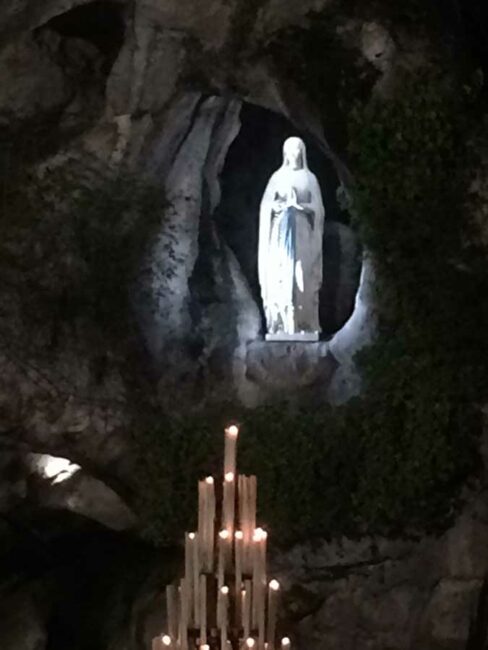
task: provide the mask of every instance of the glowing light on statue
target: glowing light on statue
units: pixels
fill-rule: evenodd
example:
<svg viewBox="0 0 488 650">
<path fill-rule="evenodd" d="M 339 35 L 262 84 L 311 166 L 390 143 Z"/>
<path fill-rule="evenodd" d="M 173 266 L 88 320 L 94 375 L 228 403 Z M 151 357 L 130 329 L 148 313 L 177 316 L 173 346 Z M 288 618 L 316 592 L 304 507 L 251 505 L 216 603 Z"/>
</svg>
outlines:
<svg viewBox="0 0 488 650">
<path fill-rule="evenodd" d="M 260 213 L 258 261 L 258 272 L 265 315 L 268 340 L 293 338 L 317 341 L 320 330 L 319 319 L 319 292 L 322 282 L 322 249 L 324 209 L 320 187 L 316 177 L 308 168 L 305 143 L 299 138 L 293 137 L 286 140 L 283 147 L 283 164 L 270 178 L 261 202 Z"/>
</svg>

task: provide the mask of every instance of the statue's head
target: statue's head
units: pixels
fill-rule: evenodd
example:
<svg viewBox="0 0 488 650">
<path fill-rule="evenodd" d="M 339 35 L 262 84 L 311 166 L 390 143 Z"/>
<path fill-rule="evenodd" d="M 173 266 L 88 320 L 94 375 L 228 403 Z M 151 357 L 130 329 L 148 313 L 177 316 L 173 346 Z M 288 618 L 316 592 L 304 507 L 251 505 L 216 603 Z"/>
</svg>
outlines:
<svg viewBox="0 0 488 650">
<path fill-rule="evenodd" d="M 305 144 L 301 138 L 297 137 L 290 137 L 284 142 L 283 149 L 283 162 L 284 166 L 294 169 L 302 169 L 307 167 L 306 150 Z"/>
</svg>

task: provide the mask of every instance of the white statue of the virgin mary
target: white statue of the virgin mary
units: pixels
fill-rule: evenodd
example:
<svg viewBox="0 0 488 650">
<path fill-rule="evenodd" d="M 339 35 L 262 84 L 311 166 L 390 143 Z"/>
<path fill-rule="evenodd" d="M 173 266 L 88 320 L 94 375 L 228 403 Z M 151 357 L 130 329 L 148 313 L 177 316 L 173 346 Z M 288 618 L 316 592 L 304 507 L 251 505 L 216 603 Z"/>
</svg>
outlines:
<svg viewBox="0 0 488 650">
<path fill-rule="evenodd" d="M 293 137 L 286 140 L 283 147 L 283 164 L 270 178 L 261 202 L 259 235 L 258 272 L 268 334 L 279 335 L 316 334 L 320 333 L 319 316 L 319 292 L 322 282 L 322 249 L 324 209 L 320 187 L 316 177 L 308 168 L 305 143 L 299 138 Z"/>
</svg>

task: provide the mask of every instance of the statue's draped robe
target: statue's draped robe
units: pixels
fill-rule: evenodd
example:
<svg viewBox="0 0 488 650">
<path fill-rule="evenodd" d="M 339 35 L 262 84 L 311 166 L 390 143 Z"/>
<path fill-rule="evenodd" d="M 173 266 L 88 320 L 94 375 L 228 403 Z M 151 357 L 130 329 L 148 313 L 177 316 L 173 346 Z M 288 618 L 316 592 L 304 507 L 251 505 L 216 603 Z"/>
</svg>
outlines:
<svg viewBox="0 0 488 650">
<path fill-rule="evenodd" d="M 322 282 L 322 247 L 324 210 L 320 188 L 315 175 L 309 171 L 306 163 L 305 150 L 301 156 L 304 162 L 302 169 L 292 170 L 285 164 L 273 174 L 269 181 L 261 203 L 258 264 L 259 277 L 268 333 L 282 332 L 292 334 L 299 332 L 319 332 L 319 292 Z M 296 202 L 306 210 L 301 210 L 291 207 L 285 207 L 287 197 L 291 196 L 292 189 L 296 195 Z M 279 200 L 285 202 L 280 206 Z"/>
</svg>

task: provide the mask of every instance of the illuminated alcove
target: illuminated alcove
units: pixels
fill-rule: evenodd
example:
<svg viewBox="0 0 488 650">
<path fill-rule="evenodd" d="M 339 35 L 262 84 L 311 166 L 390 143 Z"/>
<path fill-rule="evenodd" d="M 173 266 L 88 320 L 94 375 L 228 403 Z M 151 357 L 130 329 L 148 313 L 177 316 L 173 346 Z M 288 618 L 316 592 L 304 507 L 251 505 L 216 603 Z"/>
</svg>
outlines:
<svg viewBox="0 0 488 650">
<path fill-rule="evenodd" d="M 320 295 L 320 321 L 323 339 L 330 339 L 346 322 L 352 314 L 359 281 L 361 266 L 361 246 L 351 225 L 349 214 L 340 207 L 337 198 L 337 190 L 340 184 L 332 163 L 313 138 L 299 131 L 284 117 L 273 112 L 245 102 L 241 112 L 241 128 L 228 152 L 221 178 L 222 198 L 214 216 L 214 220 L 222 236 L 234 253 L 248 282 L 255 300 L 262 310 L 260 291 L 257 274 L 257 260 L 259 217 L 259 206 L 267 182 L 272 173 L 282 164 L 282 146 L 285 139 L 293 135 L 299 135 L 306 143 L 309 166 L 318 178 L 322 191 L 326 213 L 323 243 L 323 283 Z"/>
</svg>

